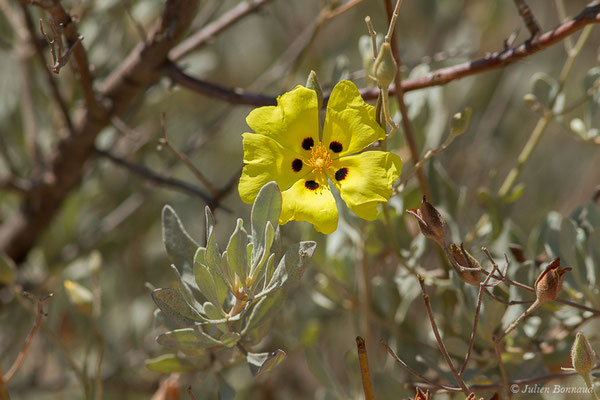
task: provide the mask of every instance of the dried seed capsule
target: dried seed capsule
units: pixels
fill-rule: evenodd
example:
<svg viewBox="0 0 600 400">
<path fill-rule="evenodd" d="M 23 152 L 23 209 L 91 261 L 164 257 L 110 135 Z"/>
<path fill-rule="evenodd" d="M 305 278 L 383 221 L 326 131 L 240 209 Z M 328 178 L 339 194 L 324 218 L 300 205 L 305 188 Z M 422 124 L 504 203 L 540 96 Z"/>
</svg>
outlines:
<svg viewBox="0 0 600 400">
<path fill-rule="evenodd" d="M 560 292 L 565 273 L 573 268 L 567 267 L 562 267 L 560 264 L 560 258 L 557 258 L 552 261 L 540 275 L 535 282 L 536 302 L 540 303 L 555 300 Z"/>
<path fill-rule="evenodd" d="M 424 195 L 421 206 L 418 210 L 412 209 L 405 210 L 409 213 L 417 218 L 421 232 L 428 238 L 436 241 L 440 246 L 445 247 L 446 239 L 447 226 L 446 222 L 436 208 L 426 201 L 426 197 Z"/>
</svg>

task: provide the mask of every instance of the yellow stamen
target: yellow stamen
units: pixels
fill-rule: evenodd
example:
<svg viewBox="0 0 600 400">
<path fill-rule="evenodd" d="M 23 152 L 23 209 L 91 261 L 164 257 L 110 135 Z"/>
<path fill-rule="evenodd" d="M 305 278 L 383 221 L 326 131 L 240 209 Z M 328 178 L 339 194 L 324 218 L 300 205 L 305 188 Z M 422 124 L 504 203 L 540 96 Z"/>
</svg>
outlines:
<svg viewBox="0 0 600 400">
<path fill-rule="evenodd" d="M 327 148 L 323 145 L 319 143 L 313 146 L 311 153 L 311 158 L 305 162 L 316 171 L 314 172 L 321 172 L 331 167 L 332 163 L 330 154 Z"/>
</svg>

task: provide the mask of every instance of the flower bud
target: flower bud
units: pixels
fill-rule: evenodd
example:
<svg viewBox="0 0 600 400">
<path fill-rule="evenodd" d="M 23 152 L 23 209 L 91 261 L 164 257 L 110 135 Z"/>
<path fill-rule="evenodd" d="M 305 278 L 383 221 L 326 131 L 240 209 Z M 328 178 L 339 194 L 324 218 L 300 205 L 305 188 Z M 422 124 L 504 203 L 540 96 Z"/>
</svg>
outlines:
<svg viewBox="0 0 600 400">
<path fill-rule="evenodd" d="M 414 216 L 418 219 L 419 226 L 421 231 L 424 236 L 437 242 L 442 248 L 446 242 L 446 236 L 447 226 L 446 222 L 438 211 L 431 204 L 426 201 L 426 197 L 424 195 L 421 206 L 418 210 L 412 209 L 405 210 L 410 214 Z"/>
<path fill-rule="evenodd" d="M 318 105 L 318 109 L 321 109 L 323 104 L 323 96 L 322 89 L 319 83 L 316 74 L 315 70 L 311 70 L 308 77 L 306 85 L 307 88 L 315 91 L 317 95 Z"/>
<path fill-rule="evenodd" d="M 580 332 L 577 333 L 571 351 L 571 359 L 573 367 L 582 377 L 587 377 L 591 371 L 595 363 L 596 355 L 593 349 L 584 335 Z"/>
<path fill-rule="evenodd" d="M 475 286 L 479 286 L 481 281 L 481 267 L 478 261 L 469 253 L 464 249 L 463 245 L 459 248 L 456 244 L 452 243 L 449 248 L 450 255 L 449 260 L 457 273 L 460 279 L 464 282 Z"/>
<path fill-rule="evenodd" d="M 395 60 L 394 60 L 390 44 L 385 41 L 381 46 L 379 53 L 375 61 L 373 68 L 374 75 L 381 87 L 386 88 L 393 82 L 398 68 Z"/>
<path fill-rule="evenodd" d="M 565 273 L 573 268 L 567 267 L 562 267 L 560 264 L 560 258 L 557 258 L 552 261 L 540 275 L 535 282 L 536 300 L 540 304 L 544 302 L 555 300 L 559 295 L 562 285 L 563 278 Z"/>
</svg>

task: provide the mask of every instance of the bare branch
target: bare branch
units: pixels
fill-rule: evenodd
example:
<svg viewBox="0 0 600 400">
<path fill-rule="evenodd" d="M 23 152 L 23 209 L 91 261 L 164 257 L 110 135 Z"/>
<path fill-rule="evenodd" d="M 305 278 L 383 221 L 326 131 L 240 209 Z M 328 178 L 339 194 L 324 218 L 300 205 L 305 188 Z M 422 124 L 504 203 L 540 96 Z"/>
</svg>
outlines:
<svg viewBox="0 0 600 400">
<path fill-rule="evenodd" d="M 592 2 L 577 16 L 563 23 L 552 30 L 540 35 L 532 40 L 515 47 L 490 54 L 483 58 L 477 59 L 450 67 L 442 68 L 418 78 L 404 80 L 401 84 L 402 90 L 406 92 L 423 89 L 429 87 L 444 85 L 452 81 L 491 70 L 504 67 L 536 53 L 569 37 L 587 25 L 600 22 L 600 4 Z M 235 104 L 245 104 L 259 106 L 276 104 L 276 97 L 255 93 L 246 92 L 238 88 L 233 89 L 217 84 L 197 79 L 185 74 L 178 66 L 168 65 L 165 69 L 165 74 L 170 77 L 173 81 L 199 93 L 226 101 Z M 380 89 L 376 88 L 361 89 L 361 94 L 365 100 L 373 100 L 378 98 Z M 327 93 L 323 96 L 325 105 L 331 93 Z M 395 86 L 390 86 L 390 94 L 396 94 Z"/>
<path fill-rule="evenodd" d="M 76 25 L 74 20 L 62 6 L 59 0 L 20 0 L 23 2 L 41 7 L 49 13 L 56 26 L 56 36 L 53 40 L 58 40 L 59 48 L 58 56 L 54 51 L 51 45 L 51 49 L 55 63 L 66 56 L 62 52 L 62 41 L 61 37 L 64 36 L 67 44 L 67 52 L 72 54 L 74 58 L 79 80 L 83 93 L 88 111 L 99 116 L 105 112 L 97 101 L 93 86 L 93 80 L 86 51 L 81 43 L 82 37 L 78 34 Z"/>
<path fill-rule="evenodd" d="M 173 178 L 165 177 L 158 174 L 143 166 L 128 161 L 119 157 L 108 151 L 101 150 L 96 148 L 95 151 L 100 155 L 110 160 L 116 164 L 145 179 L 156 184 L 174 189 L 191 195 L 200 198 L 208 204 L 212 204 L 214 200 L 200 189 L 184 181 Z"/>
<path fill-rule="evenodd" d="M 176 45 L 188 28 L 196 13 L 199 0 L 167 0 L 163 13 L 146 42 L 139 44 L 111 74 L 99 88 L 99 97 L 105 99 L 111 106 L 109 112 L 98 112 L 93 91 L 87 56 L 81 43 L 76 44 L 72 53 L 78 68 L 80 80 L 86 99 L 86 109 L 74 123 L 73 135 L 62 138 L 53 151 L 43 180 L 35 185 L 24 197 L 20 209 L 8 218 L 0 227 L 0 249 L 17 262 L 21 262 L 58 211 L 65 198 L 79 183 L 85 170 L 83 166 L 94 153 L 94 141 L 101 130 L 109 124 L 112 116 L 122 116 L 127 112 L 138 96 L 161 78 L 160 69 L 167 59 L 168 52 Z M 74 24 L 66 12 L 57 0 L 34 1 L 35 5 L 43 6 L 62 26 L 66 41 L 74 42 L 78 36 Z"/>
<path fill-rule="evenodd" d="M 432 328 L 434 334 L 438 343 L 439 348 L 446 361 L 452 372 L 458 384 L 464 393 L 468 396 L 470 391 L 465 384 L 461 376 L 457 372 L 452 361 L 438 330 L 437 326 L 430 303 L 428 294 L 426 292 L 423 278 L 420 276 L 418 276 L 419 283 L 421 287 L 423 297 Z"/>
<path fill-rule="evenodd" d="M 44 73 L 53 98 L 60 111 L 64 123 L 67 128 L 69 133 L 73 134 L 73 126 L 67 105 L 59 89 L 54 76 L 48 68 L 43 68 Z M 44 50 L 43 45 L 37 39 L 37 34 L 32 17 L 26 5 L 21 3 L 25 25 L 30 37 L 30 40 L 35 49 L 37 57 L 42 65 L 45 65 L 45 60 L 43 52 Z"/>
<path fill-rule="evenodd" d="M 374 398 L 370 375 L 368 363 L 368 358 L 365 341 L 362 337 L 358 336 L 357 335 L 356 339 L 358 355 L 361 374 L 362 382 L 363 387 L 365 396 L 365 400 L 373 400 Z"/>
<path fill-rule="evenodd" d="M 276 97 L 259 94 L 249 93 L 239 88 L 230 88 L 194 78 L 188 75 L 176 65 L 173 63 L 168 63 L 164 69 L 164 73 L 175 83 L 194 91 L 209 97 L 222 100 L 232 104 L 244 104 L 257 106 L 276 105 Z"/>
<path fill-rule="evenodd" d="M 39 298 L 28 293 L 24 292 L 23 294 L 36 301 L 38 310 L 35 322 L 26 339 L 22 349 L 9 370 L 5 375 L 1 377 L 3 382 L 9 382 L 16 373 L 22 364 L 27 354 L 27 352 L 40 326 L 42 319 L 46 315 L 43 310 L 44 303 L 53 296 L 53 292 L 43 297 Z"/>
<path fill-rule="evenodd" d="M 170 51 L 169 56 L 169 60 L 176 61 L 201 47 L 218 34 L 241 19 L 248 14 L 254 12 L 261 6 L 272 0 L 246 0 L 220 17 L 220 18 L 206 26 L 202 29 L 194 34 Z"/>
<path fill-rule="evenodd" d="M 542 31 L 536 19 L 528 5 L 525 2 L 525 0 L 513 0 L 520 14 L 523 19 L 525 24 L 531 35 L 531 39 L 538 35 Z"/>
</svg>

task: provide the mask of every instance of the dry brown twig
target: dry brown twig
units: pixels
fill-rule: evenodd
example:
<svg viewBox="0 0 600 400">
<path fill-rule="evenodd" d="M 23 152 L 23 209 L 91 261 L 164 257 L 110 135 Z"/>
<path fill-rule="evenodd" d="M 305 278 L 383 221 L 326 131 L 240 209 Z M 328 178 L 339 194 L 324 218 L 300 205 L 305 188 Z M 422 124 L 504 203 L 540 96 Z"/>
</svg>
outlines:
<svg viewBox="0 0 600 400">
<path fill-rule="evenodd" d="M 0 379 L 4 384 L 10 381 L 19 369 L 24 361 L 30 346 L 42 322 L 42 318 L 47 315 L 43 309 L 43 305 L 53 296 L 53 292 L 43 297 L 37 297 L 27 292 L 23 292 L 24 295 L 37 302 L 37 315 L 34 324 L 31 329 L 19 354 L 13 363 L 11 367 Z"/>
<path fill-rule="evenodd" d="M 51 53 L 53 61 L 53 65 L 48 66 L 54 73 L 58 74 L 61 68 L 67 64 L 70 58 L 71 53 L 75 45 L 84 39 L 79 35 L 74 43 L 69 43 L 69 45 L 65 51 L 62 36 L 62 28 L 52 19 L 50 19 L 50 26 L 53 36 L 51 40 L 44 30 L 42 18 L 40 19 L 39 24 L 41 34 L 46 41 L 51 50 Z"/>
<path fill-rule="evenodd" d="M 370 375 L 369 367 L 368 362 L 368 358 L 365 341 L 362 337 L 358 336 L 357 335 L 356 340 L 358 356 L 362 382 L 365 398 L 365 400 L 373 400 L 374 398 Z"/>
</svg>

